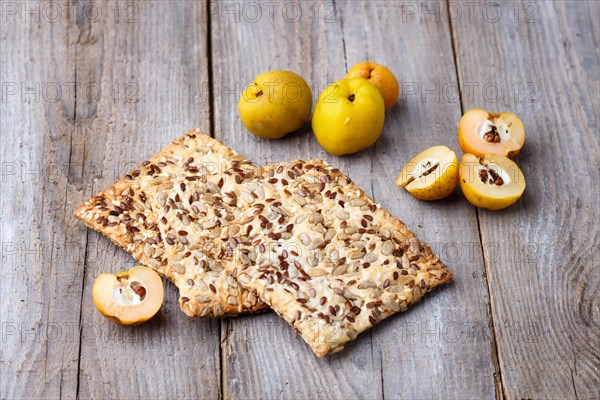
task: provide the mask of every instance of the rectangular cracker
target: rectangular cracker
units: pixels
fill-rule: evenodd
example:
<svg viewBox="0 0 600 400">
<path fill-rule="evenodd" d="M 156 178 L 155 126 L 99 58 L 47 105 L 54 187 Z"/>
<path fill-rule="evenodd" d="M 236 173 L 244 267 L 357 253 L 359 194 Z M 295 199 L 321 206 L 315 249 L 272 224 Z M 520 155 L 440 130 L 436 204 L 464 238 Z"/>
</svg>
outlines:
<svg viewBox="0 0 600 400">
<path fill-rule="evenodd" d="M 265 200 L 257 199 L 241 216 L 240 236 L 229 243 L 226 252 L 234 252 L 234 261 L 227 266 L 242 286 L 254 291 L 295 329 L 310 346 L 316 355 L 321 357 L 341 350 L 347 342 L 385 318 L 404 310 L 434 288 L 450 280 L 452 275 L 436 255 L 397 219 L 370 198 L 345 175 L 320 160 L 300 161 L 259 168 L 256 172 Z"/>
<path fill-rule="evenodd" d="M 255 167 L 247 165 L 234 165 L 218 174 L 207 175 L 202 179 L 189 181 L 187 175 L 172 177 L 174 188 L 158 192 L 157 197 L 157 210 L 159 231 L 164 239 L 165 256 L 169 259 L 173 274 L 172 279 L 177 285 L 183 300 L 182 307 L 186 312 L 206 317 L 223 315 L 223 307 L 227 307 L 230 316 L 232 310 L 244 311 L 266 306 L 255 293 L 239 286 L 237 281 L 224 269 L 231 260 L 232 254 L 225 254 L 222 243 L 233 242 L 239 233 L 240 227 L 238 218 L 249 203 L 253 203 L 258 196 L 248 189 L 255 186 L 254 177 Z"/>
<path fill-rule="evenodd" d="M 198 316 L 203 314 L 205 308 L 210 307 L 212 316 L 236 315 L 241 312 L 253 312 L 266 308 L 258 298 L 255 302 L 247 301 L 257 297 L 240 288 L 238 290 L 238 304 L 219 303 L 220 298 L 213 298 L 211 291 L 205 294 L 212 297 L 209 302 L 201 302 L 198 296 L 191 295 L 187 282 L 197 280 L 197 273 L 191 268 L 183 274 L 176 273 L 173 266 L 178 264 L 171 261 L 158 225 L 159 219 L 158 211 L 162 211 L 157 194 L 173 190 L 175 184 L 180 185 L 179 179 L 186 182 L 204 181 L 210 176 L 212 180 L 230 169 L 255 169 L 248 161 L 223 144 L 195 130 L 175 140 L 163 150 L 151 157 L 140 166 L 88 200 L 75 211 L 74 215 L 89 227 L 103 234 L 130 253 L 137 261 L 155 270 L 177 285 L 180 291 L 179 301 L 183 311 L 190 316 Z M 228 280 L 222 271 L 224 279 L 219 280 L 219 291 L 229 292 Z"/>
</svg>

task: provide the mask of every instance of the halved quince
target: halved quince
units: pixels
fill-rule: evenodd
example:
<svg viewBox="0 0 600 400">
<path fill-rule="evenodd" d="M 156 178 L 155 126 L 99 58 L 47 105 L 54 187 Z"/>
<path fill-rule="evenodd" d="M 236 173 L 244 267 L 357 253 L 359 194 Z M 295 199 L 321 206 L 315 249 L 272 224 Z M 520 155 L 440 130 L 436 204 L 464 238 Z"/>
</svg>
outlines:
<svg viewBox="0 0 600 400">
<path fill-rule="evenodd" d="M 526 187 L 525 178 L 516 163 L 504 156 L 487 154 L 483 156 L 477 156 L 473 154 L 464 154 L 460 166 L 460 182 L 462 191 L 469 202 L 477 207 L 492 210 L 499 210 L 514 204 L 522 195 Z"/>
<path fill-rule="evenodd" d="M 470 153 L 479 156 L 486 154 L 495 154 L 508 157 L 511 157 L 517 154 L 523 146 L 525 139 L 525 133 L 524 126 L 520 119 L 514 114 L 509 112 L 495 113 L 490 113 L 484 110 L 475 108 L 468 111 L 463 115 L 459 123 L 458 130 L 458 138 L 459 144 L 464 153 Z"/>
<path fill-rule="evenodd" d="M 404 166 L 396 182 L 397 185 L 403 187 L 415 197 L 421 200 L 437 200 L 446 197 L 454 191 L 458 183 L 458 164 L 456 156 L 452 150 L 445 146 L 435 146 L 425 150 L 414 157 Z"/>
<path fill-rule="evenodd" d="M 158 312 L 162 305 L 164 297 L 164 290 L 162 281 L 159 275 L 153 270 L 143 266 L 137 266 L 117 274 L 103 273 L 96 278 L 93 286 L 92 293 L 95 306 L 103 316 L 123 325 L 138 325 L 150 319 Z"/>
</svg>

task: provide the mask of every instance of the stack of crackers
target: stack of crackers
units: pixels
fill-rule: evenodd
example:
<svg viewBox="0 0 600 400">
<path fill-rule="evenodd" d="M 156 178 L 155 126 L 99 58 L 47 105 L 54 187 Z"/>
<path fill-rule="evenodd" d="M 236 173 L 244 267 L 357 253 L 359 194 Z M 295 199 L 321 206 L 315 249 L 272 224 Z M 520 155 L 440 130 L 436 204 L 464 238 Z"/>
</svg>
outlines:
<svg viewBox="0 0 600 400">
<path fill-rule="evenodd" d="M 293 327 L 319 356 L 335 353 L 359 334 L 396 312 L 402 311 L 435 287 L 450 280 L 452 275 L 436 255 L 397 219 L 370 198 L 345 175 L 321 160 L 295 161 L 257 167 L 221 143 L 196 130 L 187 133 L 112 185 L 89 199 L 75 211 L 75 215 L 89 227 L 100 232 L 125 249 L 139 262 L 157 271 L 178 287 L 181 309 L 191 317 L 222 317 L 273 309 Z"/>
</svg>

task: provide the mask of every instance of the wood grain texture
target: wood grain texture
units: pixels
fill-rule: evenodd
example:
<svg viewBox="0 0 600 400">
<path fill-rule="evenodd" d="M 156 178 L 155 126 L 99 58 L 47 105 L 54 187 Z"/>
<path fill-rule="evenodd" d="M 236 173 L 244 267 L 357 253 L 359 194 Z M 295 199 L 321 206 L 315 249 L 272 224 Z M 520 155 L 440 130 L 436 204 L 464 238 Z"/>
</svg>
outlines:
<svg viewBox="0 0 600 400">
<path fill-rule="evenodd" d="M 0 232 L 1 253 L 0 306 L 0 398 L 487 398 L 600 398 L 600 352 L 599 196 L 600 4 L 594 1 L 501 3 L 445 2 L 346 1 L 326 2 L 150 1 L 61 3 L 58 18 L 37 1 L 0 3 Z M 107 239 L 83 227 L 70 213 L 76 206 L 183 133 L 198 126 L 258 164 L 301 158 L 322 158 L 334 164 L 432 246 L 455 274 L 455 282 L 430 294 L 409 311 L 389 319 L 361 336 L 341 353 L 318 360 L 296 333 L 273 313 L 218 320 L 190 320 L 178 309 L 176 288 L 165 281 L 165 303 L 157 318 L 137 328 L 125 328 L 103 319 L 92 306 L 91 288 L 97 273 L 131 268 L 135 261 Z M 352 157 L 331 157 L 315 141 L 309 125 L 279 141 L 260 140 L 249 134 L 239 120 L 236 104 L 242 88 L 259 73 L 276 68 L 289 68 L 305 77 L 313 89 L 313 100 L 327 84 L 343 77 L 348 66 L 367 59 L 391 66 L 403 86 L 399 104 L 387 113 L 383 134 L 375 146 Z M 525 124 L 528 136 L 524 150 L 516 159 L 528 180 L 525 195 L 515 206 L 501 212 L 476 211 L 458 192 L 443 202 L 421 203 L 392 184 L 403 164 L 426 147 L 443 143 L 458 152 L 455 129 L 462 111 L 475 106 L 516 112 Z"/>
<path fill-rule="evenodd" d="M 83 82 L 99 82 L 101 86 L 113 86 L 117 83 L 138 89 L 124 94 L 126 98 L 103 98 L 96 104 L 77 104 L 77 114 L 82 140 L 78 151 L 86 154 L 86 166 L 99 165 L 100 175 L 94 176 L 89 168 L 84 169 L 84 181 L 93 181 L 92 188 L 85 191 L 88 196 L 109 185 L 128 170 L 167 145 L 170 141 L 196 126 L 209 131 L 209 103 L 202 96 L 202 84 L 208 80 L 206 29 L 204 4 L 200 2 L 177 2 L 151 1 L 134 3 L 136 12 L 130 22 L 107 19 L 99 23 L 88 24 L 86 20 L 76 21 L 80 39 L 77 45 L 77 78 Z M 218 320 L 190 320 L 180 311 L 177 292 L 173 285 L 166 281 L 165 303 L 159 315 L 146 324 L 132 329 L 108 322 L 94 308 L 90 292 L 95 278 L 102 270 L 115 272 L 135 265 L 133 259 L 107 239 L 81 226 L 80 234 L 87 232 L 89 237 L 82 303 L 82 330 L 79 397 L 124 398 L 217 398 L 220 392 L 220 378 Z M 120 169 L 116 176 L 111 172 Z"/>
<path fill-rule="evenodd" d="M 386 207 L 408 223 L 423 238 L 443 250 L 460 246 L 460 259 L 456 260 L 457 283 L 415 307 L 413 311 L 386 321 L 371 332 L 361 335 L 353 345 L 326 364 L 305 354 L 306 348 L 299 340 L 287 340 L 275 336 L 267 342 L 255 338 L 265 336 L 266 326 L 285 326 L 273 316 L 229 321 L 224 363 L 226 393 L 234 397 L 296 396 L 313 397 L 326 393 L 326 397 L 405 397 L 452 396 L 460 393 L 469 397 L 494 397 L 494 369 L 491 353 L 493 347 L 488 335 L 487 292 L 482 276 L 483 266 L 475 212 L 457 198 L 449 204 L 424 204 L 414 200 L 393 183 L 403 163 L 423 148 L 442 142 L 456 148 L 454 137 L 448 137 L 441 127 L 460 116 L 460 104 L 431 104 L 437 111 L 429 115 L 419 114 L 420 98 L 407 98 L 387 114 L 385 129 L 376 147 L 350 157 L 334 157 L 322 151 L 309 131 L 293 134 L 280 141 L 257 140 L 246 131 L 239 121 L 234 98 L 216 104 L 216 136 L 257 162 L 321 157 L 338 166 Z M 243 21 L 212 29 L 215 66 L 215 84 L 225 85 L 242 80 L 242 86 L 260 72 L 275 68 L 292 69 L 304 76 L 310 84 L 337 80 L 345 75 L 346 56 L 348 65 L 367 59 L 375 59 L 402 73 L 398 76 L 409 82 L 420 83 L 430 79 L 447 80 L 455 77 L 451 47 L 448 24 L 401 24 L 395 28 L 402 40 L 384 39 L 382 26 L 389 26 L 400 17 L 399 9 L 389 8 L 383 3 L 338 2 L 334 25 L 322 23 L 315 26 L 312 21 L 299 21 L 300 27 L 280 22 L 252 24 Z M 344 370 L 356 372 L 350 381 L 343 380 L 337 387 L 341 392 L 323 391 L 321 384 L 329 380 L 330 363 L 337 363 L 344 360 Z M 471 328 L 480 330 L 481 334 L 456 344 L 458 334 Z M 425 52 L 424 44 L 436 41 L 440 45 Z M 256 381 L 256 376 L 277 376 L 268 382 Z M 439 221 L 420 230 L 423 219 Z M 457 369 L 446 366 L 460 365 L 461 379 L 454 379 Z M 403 58 L 404 53 L 419 54 L 420 58 Z M 311 38 L 297 33 L 311 29 Z M 311 65 L 305 65 L 306 54 L 311 54 Z M 243 60 L 243 65 L 232 64 L 228 60 Z M 268 44 L 276 41 L 279 45 L 273 51 Z M 428 384 L 432 380 L 443 383 L 434 387 Z M 301 385 L 307 379 L 318 384 Z M 277 36 L 283 31 L 291 32 L 284 37 Z M 417 141 L 409 140 L 417 135 L 423 138 Z M 376 381 L 378 373 L 382 373 L 381 381 Z M 397 379 L 400 373 L 409 379 Z M 425 137 L 423 130 L 432 132 Z M 460 236 L 460 242 L 451 241 Z M 428 329 L 434 333 L 428 338 Z"/>
<path fill-rule="evenodd" d="M 278 7 L 272 18 L 265 13 L 260 21 L 253 22 L 249 17 L 236 19 L 223 8 L 219 8 L 212 19 L 213 70 L 215 87 L 215 137 L 258 164 L 296 159 L 323 158 L 347 171 L 348 160 L 331 157 L 320 148 L 313 136 L 309 126 L 280 140 L 258 140 L 245 129 L 240 120 L 236 104 L 242 88 L 253 80 L 256 75 L 271 69 L 289 69 L 303 76 L 311 87 L 315 101 L 325 85 L 345 76 L 343 45 L 341 26 L 329 3 L 277 2 Z M 227 398 L 382 398 L 380 354 L 373 352 L 369 333 L 363 335 L 344 351 L 324 359 L 318 359 L 286 322 L 272 313 L 262 315 L 231 319 L 224 323 L 223 350 L 224 393 Z M 236 88 L 233 93 L 220 95 L 217 88 Z M 294 19 L 292 13 L 294 6 L 301 6 L 301 15 Z M 289 6 L 289 15 L 282 12 Z"/>
<path fill-rule="evenodd" d="M 401 83 L 401 96 L 398 104 L 387 113 L 384 130 L 376 145 L 360 154 L 358 158 L 365 173 L 363 185 L 371 185 L 374 198 L 407 224 L 420 238 L 429 243 L 455 275 L 454 282 L 428 295 L 408 312 L 389 319 L 372 330 L 373 352 L 381 354 L 385 398 L 493 398 L 495 394 L 493 348 L 488 329 L 489 324 L 487 287 L 482 277 L 484 269 L 475 213 L 464 199 L 456 193 L 443 202 L 421 202 L 393 184 L 403 165 L 422 150 L 435 145 L 445 145 L 459 152 L 454 127 L 460 116 L 460 103 L 430 94 L 422 97 L 426 90 L 435 91 L 436 85 L 440 87 L 456 78 L 448 21 L 429 18 L 425 22 L 406 14 L 402 7 L 390 7 L 385 1 L 365 2 L 338 2 L 345 40 L 348 67 L 365 60 L 374 60 L 391 68 Z M 394 35 L 388 32 L 394 25 Z"/>
<path fill-rule="evenodd" d="M 507 398 L 598 398 L 600 394 L 600 298 L 599 247 L 598 174 L 600 161 L 598 140 L 600 89 L 598 42 L 600 7 L 595 1 L 567 2 L 538 2 L 528 8 L 529 22 L 525 22 L 523 3 L 519 21 L 511 14 L 501 22 L 491 23 L 480 17 L 470 22 L 462 20 L 454 24 L 457 56 L 461 82 L 476 82 L 482 86 L 492 84 L 504 90 L 504 96 L 498 96 L 492 91 L 475 90 L 473 98 L 462 97 L 465 110 L 475 106 L 497 111 L 512 110 L 524 121 L 527 137 L 524 148 L 516 159 L 526 177 L 527 187 L 523 197 L 517 204 L 499 213 L 480 211 L 479 216 L 497 336 L 503 384 Z M 507 92 L 518 84 L 521 92 Z"/>
<path fill-rule="evenodd" d="M 78 373 L 79 321 L 82 274 L 86 238 L 79 235 L 78 224 L 71 219 L 68 210 L 83 198 L 70 181 L 82 164 L 80 155 L 72 156 L 70 142 L 75 130 L 73 124 L 74 98 L 67 95 L 64 82 L 74 82 L 74 56 L 68 24 L 62 20 L 54 24 L 23 22 L 20 18 L 0 23 L 2 101 L 0 115 L 1 148 L 2 256 L 2 278 L 0 282 L 0 301 L 2 325 L 0 398 L 42 398 L 75 397 Z"/>
<path fill-rule="evenodd" d="M 160 314 L 143 327 L 125 328 L 107 321 L 97 313 L 91 299 L 91 285 L 99 272 L 118 271 L 134 265 L 133 259 L 103 237 L 86 229 L 70 215 L 77 205 L 188 130 L 198 126 L 209 131 L 209 103 L 205 85 L 207 76 L 205 5 L 201 3 L 152 1 L 136 3 L 95 2 L 93 10 L 79 4 L 63 5 L 61 17 L 53 23 L 43 14 L 25 14 L 19 9 L 14 24 L 2 26 L 2 81 L 25 85 L 2 106 L 2 166 L 8 168 L 16 163 L 17 171 L 2 175 L 2 215 L 15 220 L 2 225 L 3 258 L 2 303 L 2 398 L 83 398 L 198 397 L 218 398 L 220 385 L 218 321 L 187 319 L 179 309 L 176 290 L 166 282 L 166 301 Z M 25 103 L 20 100 L 26 88 L 38 85 L 39 101 L 31 94 Z M 56 102 L 52 93 L 42 91 L 55 85 L 64 91 Z"/>
</svg>

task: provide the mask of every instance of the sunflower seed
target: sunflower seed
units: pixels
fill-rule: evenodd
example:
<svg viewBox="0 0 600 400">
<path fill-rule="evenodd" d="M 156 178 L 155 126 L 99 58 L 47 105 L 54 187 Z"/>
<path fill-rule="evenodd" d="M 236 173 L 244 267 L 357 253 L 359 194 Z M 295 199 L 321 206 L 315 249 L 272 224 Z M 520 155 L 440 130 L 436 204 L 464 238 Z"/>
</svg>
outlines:
<svg viewBox="0 0 600 400">
<path fill-rule="evenodd" d="M 366 205 L 366 203 L 364 199 L 359 198 L 355 198 L 350 200 L 350 204 L 353 206 L 357 206 L 360 207 Z"/>
<path fill-rule="evenodd" d="M 308 246 L 311 242 L 311 240 L 309 236 L 305 233 L 301 233 L 299 236 L 299 238 L 301 241 L 303 245 Z"/>
<path fill-rule="evenodd" d="M 360 289 L 374 288 L 378 286 L 372 281 L 362 281 L 358 286 L 359 290 Z"/>
<path fill-rule="evenodd" d="M 375 253 L 369 252 L 371 253 L 367 253 L 363 258 L 364 261 L 369 263 L 373 263 L 377 261 L 378 257 Z"/>
<path fill-rule="evenodd" d="M 319 213 L 313 213 L 309 218 L 309 222 L 313 224 L 317 224 L 323 222 L 323 216 Z"/>
<path fill-rule="evenodd" d="M 382 253 L 385 255 L 391 255 L 393 252 L 395 248 L 394 244 L 390 241 L 387 241 L 383 243 L 382 248 Z"/>
<path fill-rule="evenodd" d="M 211 297 L 207 295 L 201 295 L 196 298 L 199 303 L 209 303 L 211 301 Z"/>
<path fill-rule="evenodd" d="M 308 275 L 312 277 L 319 277 L 327 275 L 327 271 L 323 270 L 325 269 L 316 268 L 312 268 L 308 270 Z"/>
<path fill-rule="evenodd" d="M 342 211 L 338 211 L 337 215 L 339 219 L 344 220 L 348 220 L 350 218 L 350 214 L 348 212 L 341 210 Z"/>
<path fill-rule="evenodd" d="M 183 265 L 179 264 L 173 264 L 172 267 L 174 271 L 175 272 L 179 274 L 183 274 L 186 272 L 186 268 Z"/>
<path fill-rule="evenodd" d="M 302 214 L 297 217 L 296 216 L 295 222 L 296 224 L 300 224 L 309 217 L 305 214 Z"/>
</svg>

